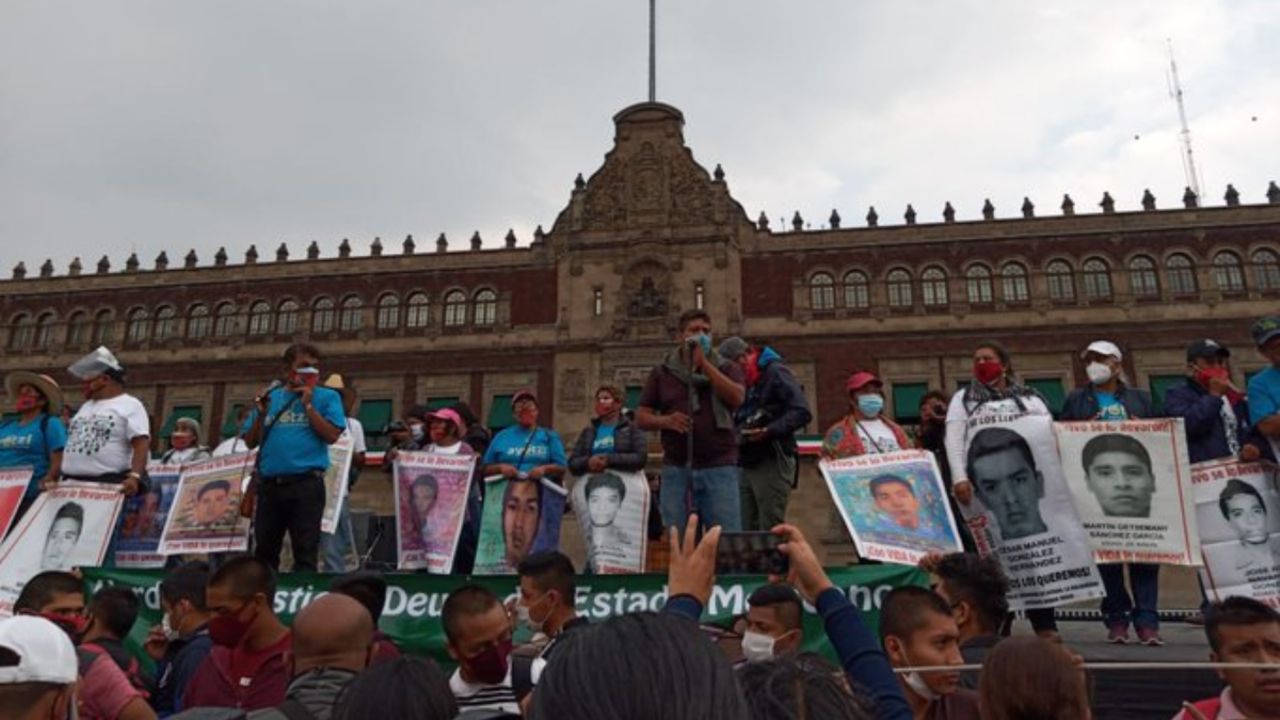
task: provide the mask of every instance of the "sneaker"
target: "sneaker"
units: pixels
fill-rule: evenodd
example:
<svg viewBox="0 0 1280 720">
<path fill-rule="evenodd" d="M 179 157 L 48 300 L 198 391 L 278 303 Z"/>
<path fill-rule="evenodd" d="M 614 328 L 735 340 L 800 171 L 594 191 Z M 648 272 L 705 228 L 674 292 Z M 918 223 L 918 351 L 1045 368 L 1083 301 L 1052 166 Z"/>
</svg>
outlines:
<svg viewBox="0 0 1280 720">
<path fill-rule="evenodd" d="M 1136 631 L 1139 643 L 1149 646 L 1163 646 L 1164 642 L 1159 635 L 1157 630 L 1150 628 L 1137 628 Z"/>
<path fill-rule="evenodd" d="M 1127 624 L 1116 623 L 1109 626 L 1108 637 L 1108 642 L 1116 644 L 1127 644 L 1129 641 L 1129 633 Z"/>
</svg>

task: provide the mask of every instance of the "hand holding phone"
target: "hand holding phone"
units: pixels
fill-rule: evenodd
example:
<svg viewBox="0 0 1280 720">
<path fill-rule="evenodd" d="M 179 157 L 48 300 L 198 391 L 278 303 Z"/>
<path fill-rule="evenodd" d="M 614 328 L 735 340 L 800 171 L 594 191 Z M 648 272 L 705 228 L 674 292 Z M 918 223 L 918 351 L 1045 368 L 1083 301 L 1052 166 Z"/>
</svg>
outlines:
<svg viewBox="0 0 1280 720">
<path fill-rule="evenodd" d="M 787 575 L 789 568 L 789 561 L 786 555 L 777 548 L 786 540 L 769 532 L 744 532 L 740 533 L 722 533 L 717 551 L 716 566 L 716 575 L 752 574 L 775 575 Z"/>
</svg>

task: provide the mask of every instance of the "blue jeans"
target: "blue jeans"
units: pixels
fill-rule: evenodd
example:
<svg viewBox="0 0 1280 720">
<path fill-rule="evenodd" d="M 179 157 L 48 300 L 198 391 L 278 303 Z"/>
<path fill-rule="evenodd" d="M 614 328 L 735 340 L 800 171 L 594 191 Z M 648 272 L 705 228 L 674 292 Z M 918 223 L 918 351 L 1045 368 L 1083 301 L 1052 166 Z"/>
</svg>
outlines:
<svg viewBox="0 0 1280 720">
<path fill-rule="evenodd" d="M 322 563 L 322 572 L 333 574 L 341 574 L 346 572 L 346 557 L 349 550 L 354 544 L 353 532 L 349 512 L 349 502 L 344 502 L 339 513 L 334 533 L 322 533 L 321 545 Z"/>
<path fill-rule="evenodd" d="M 1124 584 L 1124 564 L 1100 564 L 1098 568 L 1107 594 L 1100 604 L 1105 624 L 1109 627 L 1114 624 L 1127 627 L 1131 622 L 1136 629 L 1158 629 L 1158 582 L 1159 564 L 1132 563 L 1128 564 L 1132 596 Z"/>
<path fill-rule="evenodd" d="M 690 496 L 693 510 L 698 514 L 701 525 L 706 528 L 720 526 L 724 532 L 741 532 L 741 507 L 739 481 L 739 469 L 737 465 L 688 470 L 681 466 L 663 465 L 661 476 L 660 506 L 664 527 L 676 526 L 683 529 L 687 522 L 690 509 Z"/>
</svg>

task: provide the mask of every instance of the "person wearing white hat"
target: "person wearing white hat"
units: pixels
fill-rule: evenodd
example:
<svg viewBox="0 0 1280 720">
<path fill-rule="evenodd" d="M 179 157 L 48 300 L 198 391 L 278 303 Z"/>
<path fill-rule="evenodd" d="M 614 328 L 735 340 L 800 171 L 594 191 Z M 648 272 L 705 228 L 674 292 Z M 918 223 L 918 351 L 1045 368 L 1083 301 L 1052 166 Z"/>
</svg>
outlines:
<svg viewBox="0 0 1280 720">
<path fill-rule="evenodd" d="M 0 468 L 31 467 L 33 472 L 18 509 L 15 521 L 22 516 L 38 496 L 42 486 L 56 482 L 61 468 L 63 451 L 67 438 L 66 428 L 59 416 L 63 403 L 62 394 L 56 381 L 51 377 L 26 371 L 14 371 L 5 376 L 5 390 L 18 416 L 0 424 Z"/>
<path fill-rule="evenodd" d="M 201 444 L 201 427 L 198 421 L 189 417 L 183 417 L 176 420 L 169 438 L 170 449 L 163 454 L 159 460 L 160 464 L 176 464 L 183 465 L 196 463 L 210 459 L 211 455 L 209 448 Z"/>
<path fill-rule="evenodd" d="M 78 677 L 78 661 L 76 651 L 67 635 L 51 622 L 43 618 L 28 616 L 14 616 L 0 621 L 0 707 L 4 708 L 5 717 L 17 720 L 47 720 L 71 717 L 76 701 L 76 684 Z"/>
<path fill-rule="evenodd" d="M 118 484 L 125 495 L 132 496 L 147 488 L 145 470 L 149 458 L 150 422 L 146 409 L 140 400 L 126 393 L 124 388 L 125 368 L 106 347 L 99 347 L 70 366 L 68 371 L 82 381 L 82 391 L 85 401 L 72 419 L 63 460 L 62 477 L 68 479 Z"/>
</svg>

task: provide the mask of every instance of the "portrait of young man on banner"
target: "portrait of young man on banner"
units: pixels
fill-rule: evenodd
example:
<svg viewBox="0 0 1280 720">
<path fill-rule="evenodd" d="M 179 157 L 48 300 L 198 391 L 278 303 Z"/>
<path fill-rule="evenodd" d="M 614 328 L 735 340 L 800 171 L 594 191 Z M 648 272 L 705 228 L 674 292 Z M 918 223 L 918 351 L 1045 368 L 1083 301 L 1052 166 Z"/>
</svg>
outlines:
<svg viewBox="0 0 1280 720">
<path fill-rule="evenodd" d="M 461 534 L 475 466 L 475 456 L 408 451 L 397 452 L 393 469 L 398 533 L 397 537 L 398 565 L 400 569 L 426 569 L 435 574 L 446 574 L 450 572 Z"/>
<path fill-rule="evenodd" d="M 151 465 L 148 469 L 151 486 L 148 492 L 126 499 L 122 511 L 124 515 L 115 547 L 115 563 L 118 568 L 142 568 L 163 567 L 166 558 L 157 551 L 168 516 L 174 503 L 181 470 L 181 465 Z"/>
<path fill-rule="evenodd" d="M 587 546 L 587 570 L 596 574 L 627 573 L 640 573 L 644 571 L 647 540 L 646 534 L 649 511 L 649 490 L 647 480 L 642 472 L 623 472 L 605 471 L 576 478 L 573 487 L 573 503 Z"/>
<path fill-rule="evenodd" d="M 1274 606 L 1280 605 L 1280 494 L 1277 490 L 1273 467 L 1259 463 L 1244 463 L 1229 459 L 1192 465 L 1192 479 L 1204 566 L 1202 577 L 1209 598 L 1221 600 L 1233 595 L 1251 597 Z"/>
<path fill-rule="evenodd" d="M 241 516 L 239 509 L 242 495 L 253 467 L 251 456 L 235 455 L 184 466 L 159 547 L 159 553 L 163 555 L 212 552 L 238 552 L 248 548 L 249 519 Z"/>
<path fill-rule="evenodd" d="M 860 555 L 868 559 L 912 565 L 931 552 L 945 553 L 962 551 L 958 531 L 949 508 L 935 456 L 927 451 L 903 451 L 880 454 L 871 454 L 837 460 L 822 460 L 819 465 L 835 503 Z"/>
<path fill-rule="evenodd" d="M 1183 420 L 1179 418 L 1117 422 L 1075 422 L 1054 424 L 1064 475 L 1098 563 L 1131 562 L 1200 565 L 1197 524 Z"/>
<path fill-rule="evenodd" d="M 561 519 L 563 515 L 567 491 L 550 479 L 507 479 L 501 476 L 492 476 L 485 479 L 485 497 L 481 520 L 480 535 L 474 573 L 491 575 L 514 574 L 520 561 L 534 552 L 558 549 Z"/>
</svg>

